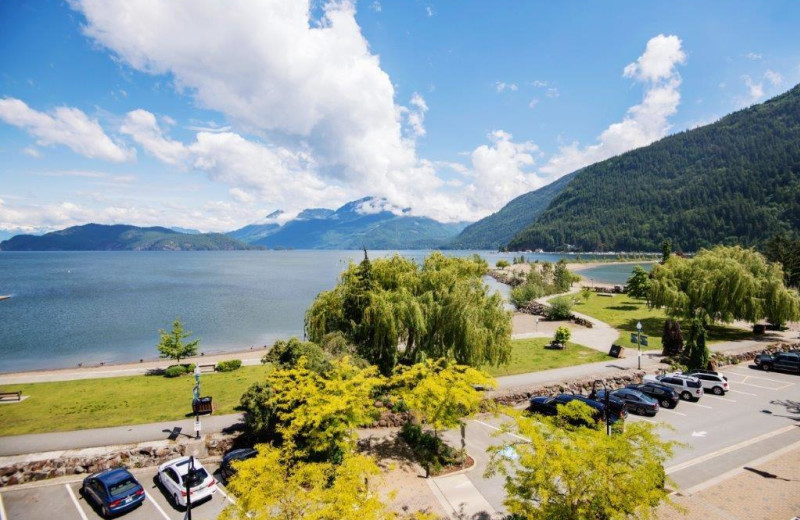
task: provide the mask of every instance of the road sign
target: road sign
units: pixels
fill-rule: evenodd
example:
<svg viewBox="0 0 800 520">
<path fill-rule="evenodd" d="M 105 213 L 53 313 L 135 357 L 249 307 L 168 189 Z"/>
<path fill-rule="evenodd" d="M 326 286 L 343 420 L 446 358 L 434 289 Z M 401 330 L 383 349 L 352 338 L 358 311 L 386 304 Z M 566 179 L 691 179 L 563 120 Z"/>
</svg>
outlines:
<svg viewBox="0 0 800 520">
<path fill-rule="evenodd" d="M 648 346 L 648 340 L 647 336 L 641 336 L 640 341 L 641 345 L 644 346 Z"/>
</svg>

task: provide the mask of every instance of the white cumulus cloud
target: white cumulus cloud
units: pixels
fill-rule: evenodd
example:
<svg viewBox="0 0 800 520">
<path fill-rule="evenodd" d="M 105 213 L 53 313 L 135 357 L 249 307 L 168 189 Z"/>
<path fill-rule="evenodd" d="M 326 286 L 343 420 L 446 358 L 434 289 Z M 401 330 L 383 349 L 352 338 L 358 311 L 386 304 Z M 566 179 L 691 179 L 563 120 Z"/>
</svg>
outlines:
<svg viewBox="0 0 800 520">
<path fill-rule="evenodd" d="M 0 120 L 23 129 L 36 138 L 38 146 L 63 145 L 86 157 L 108 160 L 114 162 L 124 162 L 135 158 L 135 151 L 118 145 L 107 135 L 97 121 L 88 117 L 82 110 L 70 107 L 59 107 L 48 114 L 31 108 L 24 102 L 15 98 L 2 98 L 0 102 Z M 37 156 L 28 151 L 28 155 Z"/>
<path fill-rule="evenodd" d="M 682 41 L 675 35 L 658 35 L 648 41 L 645 51 L 636 61 L 626 66 L 623 71 L 623 76 L 644 84 L 645 88 L 644 98 L 641 103 L 629 108 L 623 120 L 613 124 L 603 131 L 596 144 L 585 146 L 574 143 L 561 147 L 539 171 L 556 178 L 585 166 L 651 143 L 667 134 L 670 128 L 669 117 L 676 113 L 680 100 L 680 90 L 681 79 L 676 66 L 686 63 L 686 56 L 682 48 Z"/>
</svg>

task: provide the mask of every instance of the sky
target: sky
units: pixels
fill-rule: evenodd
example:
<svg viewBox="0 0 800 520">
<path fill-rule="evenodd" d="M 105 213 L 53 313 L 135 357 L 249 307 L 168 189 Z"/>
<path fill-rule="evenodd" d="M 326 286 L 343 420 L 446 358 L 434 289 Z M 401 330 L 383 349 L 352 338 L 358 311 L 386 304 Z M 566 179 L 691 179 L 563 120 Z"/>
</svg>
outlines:
<svg viewBox="0 0 800 520">
<path fill-rule="evenodd" d="M 263 0 L 241 1 L 183 0 L 5 0 L 0 3 L 0 233 L 41 232 L 87 223 L 158 225 L 213 231 L 231 231 L 281 208 L 287 220 L 305 208 L 333 208 L 367 195 L 386 199 L 376 207 L 411 208 L 411 213 L 447 222 L 476 220 L 496 211 L 512 199 L 582 167 L 719 118 L 790 89 L 800 82 L 800 4 L 794 1 L 679 1 L 665 2 L 579 1 Z"/>
</svg>

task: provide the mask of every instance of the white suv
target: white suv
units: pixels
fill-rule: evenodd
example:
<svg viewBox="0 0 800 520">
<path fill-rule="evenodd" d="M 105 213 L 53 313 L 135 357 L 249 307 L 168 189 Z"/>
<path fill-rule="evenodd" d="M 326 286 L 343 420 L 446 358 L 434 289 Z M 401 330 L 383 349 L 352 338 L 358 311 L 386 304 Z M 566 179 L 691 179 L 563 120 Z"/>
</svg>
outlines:
<svg viewBox="0 0 800 520">
<path fill-rule="evenodd" d="M 667 374 L 663 375 L 644 375 L 643 382 L 650 382 L 659 383 L 670 387 L 676 390 L 682 399 L 687 400 L 691 400 L 698 401 L 703 395 L 703 388 L 700 380 L 694 377 L 678 374 Z"/>
<path fill-rule="evenodd" d="M 718 372 L 697 370 L 686 373 L 685 375 L 694 377 L 699 379 L 704 390 L 710 391 L 716 395 L 723 395 L 730 390 L 728 380 L 722 373 Z"/>
</svg>

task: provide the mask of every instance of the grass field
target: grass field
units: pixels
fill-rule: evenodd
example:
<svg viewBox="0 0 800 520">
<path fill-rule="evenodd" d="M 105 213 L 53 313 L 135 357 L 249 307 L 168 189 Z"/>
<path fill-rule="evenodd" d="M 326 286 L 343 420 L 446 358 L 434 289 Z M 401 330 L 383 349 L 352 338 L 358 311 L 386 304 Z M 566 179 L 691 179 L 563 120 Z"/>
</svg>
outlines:
<svg viewBox="0 0 800 520">
<path fill-rule="evenodd" d="M 579 303 L 573 307 L 575 311 L 598 319 L 607 323 L 620 331 L 620 337 L 618 343 L 627 348 L 636 348 L 636 344 L 631 342 L 630 333 L 637 331 L 636 327 L 637 321 L 642 323 L 642 334 L 648 336 L 649 345 L 642 350 L 662 350 L 661 338 L 666 315 L 663 309 L 648 309 L 644 300 L 633 298 L 623 294 L 616 294 L 609 297 L 593 293 L 586 302 L 582 296 L 577 296 Z M 749 331 L 721 326 L 713 326 L 709 328 L 708 343 L 749 339 L 752 335 Z M 685 337 L 688 330 L 687 323 L 681 322 Z"/>
<path fill-rule="evenodd" d="M 3 390 L 21 390 L 26 399 L 20 403 L 0 405 L 0 436 L 76 430 L 167 421 L 185 417 L 190 413 L 194 378 L 190 375 L 174 378 L 142 375 L 99 379 L 91 379 L 46 383 L 7 385 Z M 494 376 L 511 375 L 603 360 L 607 358 L 605 354 L 569 342 L 567 350 L 550 350 L 543 347 L 551 340 L 544 338 L 512 341 L 512 354 L 510 365 L 487 370 Z M 212 395 L 216 414 L 234 413 L 244 391 L 253 383 L 263 379 L 265 368 L 261 366 L 245 366 L 235 372 L 207 374 L 201 376 L 202 395 Z"/>
<path fill-rule="evenodd" d="M 20 391 L 29 398 L 18 404 L 0 404 L 0 435 L 10 435 L 56 431 L 68 431 L 104 427 L 165 421 L 181 418 L 191 411 L 192 391 L 195 381 L 191 375 L 174 378 L 141 375 L 135 376 L 29 384 L 9 385 L 3 389 Z M 263 377 L 266 368 L 260 366 L 245 366 L 235 372 L 207 374 L 201 376 L 202 395 L 212 395 L 216 414 L 233 413 L 243 393 L 250 385 Z"/>
<path fill-rule="evenodd" d="M 532 338 L 512 341 L 512 347 L 511 360 L 509 364 L 501 367 L 489 367 L 485 370 L 491 375 L 496 377 L 551 369 L 606 360 L 610 358 L 606 354 L 580 345 L 568 342 L 566 350 L 544 349 L 545 345 L 552 341 L 547 338 Z"/>
</svg>

